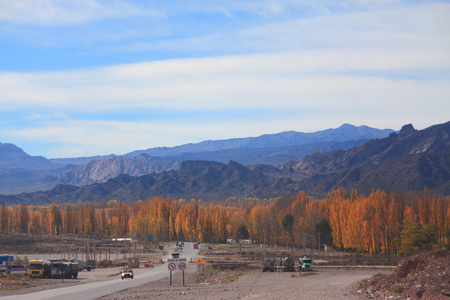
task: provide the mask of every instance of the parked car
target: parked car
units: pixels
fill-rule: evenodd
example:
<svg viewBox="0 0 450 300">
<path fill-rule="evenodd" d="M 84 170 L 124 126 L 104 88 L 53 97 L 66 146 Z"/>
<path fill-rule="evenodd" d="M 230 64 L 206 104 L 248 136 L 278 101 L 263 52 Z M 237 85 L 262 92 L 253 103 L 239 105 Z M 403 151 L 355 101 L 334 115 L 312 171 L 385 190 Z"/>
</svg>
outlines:
<svg viewBox="0 0 450 300">
<path fill-rule="evenodd" d="M 126 278 L 130 278 L 133 279 L 133 272 L 131 268 L 126 268 L 121 271 L 121 277 L 122 279 Z"/>
</svg>

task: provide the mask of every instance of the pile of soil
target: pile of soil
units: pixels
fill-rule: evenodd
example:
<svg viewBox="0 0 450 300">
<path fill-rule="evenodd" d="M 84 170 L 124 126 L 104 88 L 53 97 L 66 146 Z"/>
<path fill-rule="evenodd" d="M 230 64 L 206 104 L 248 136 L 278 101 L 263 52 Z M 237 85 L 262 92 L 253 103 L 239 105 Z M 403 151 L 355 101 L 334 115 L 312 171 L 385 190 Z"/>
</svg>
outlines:
<svg viewBox="0 0 450 300">
<path fill-rule="evenodd" d="M 381 299 L 444 299 L 448 300 L 450 296 L 450 251 L 446 246 L 440 245 L 434 247 L 431 251 L 423 252 L 407 259 L 401 262 L 393 273 L 387 276 L 377 275 L 362 285 L 361 293 L 366 293 L 368 298 Z"/>
</svg>

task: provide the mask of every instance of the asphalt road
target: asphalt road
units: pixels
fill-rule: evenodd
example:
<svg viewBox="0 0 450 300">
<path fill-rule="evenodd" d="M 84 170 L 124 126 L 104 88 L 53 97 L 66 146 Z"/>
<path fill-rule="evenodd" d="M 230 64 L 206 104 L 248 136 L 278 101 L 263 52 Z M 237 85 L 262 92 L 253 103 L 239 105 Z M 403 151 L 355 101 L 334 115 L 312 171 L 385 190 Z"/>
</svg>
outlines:
<svg viewBox="0 0 450 300">
<path fill-rule="evenodd" d="M 117 278 L 105 281 L 91 283 L 61 288 L 53 289 L 27 294 L 0 297 L 0 299 L 5 300 L 13 299 L 17 300 L 26 298 L 28 300 L 37 299 L 55 299 L 62 300 L 95 299 L 125 290 L 130 288 L 139 286 L 150 282 L 159 280 L 169 276 L 168 263 L 166 263 L 157 267 L 149 269 L 149 271 L 144 273 L 134 275 L 134 279 L 130 279 L 122 280 L 121 278 Z M 188 262 L 192 259 L 194 262 L 199 250 L 193 249 L 193 243 L 185 243 L 184 249 L 180 254 L 180 258 L 186 258 L 187 262 Z M 180 270 L 172 271 L 173 274 L 180 272 Z"/>
</svg>

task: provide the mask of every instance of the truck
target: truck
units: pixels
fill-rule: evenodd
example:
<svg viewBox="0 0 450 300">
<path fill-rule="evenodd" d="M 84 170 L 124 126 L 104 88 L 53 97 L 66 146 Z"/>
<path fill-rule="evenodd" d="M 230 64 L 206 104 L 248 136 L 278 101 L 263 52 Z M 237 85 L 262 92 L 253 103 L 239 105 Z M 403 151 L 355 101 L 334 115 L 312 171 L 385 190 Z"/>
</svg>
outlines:
<svg viewBox="0 0 450 300">
<path fill-rule="evenodd" d="M 285 257 L 287 258 L 282 259 L 282 271 L 285 272 L 291 272 L 295 271 L 295 268 L 294 263 L 295 265 L 294 259 L 290 257 Z"/>
<path fill-rule="evenodd" d="M 88 270 L 86 271 L 90 271 L 94 269 L 95 269 L 96 264 L 96 260 L 87 260 L 87 262 L 85 266 L 84 265 L 84 269 Z"/>
<path fill-rule="evenodd" d="M 76 257 L 74 257 L 70 259 L 69 262 L 70 263 L 76 264 L 78 267 L 78 271 L 86 270 L 89 271 L 95 269 L 96 261 L 94 260 L 89 260 L 86 262 L 79 261 Z"/>
<path fill-rule="evenodd" d="M 264 258 L 262 262 L 263 268 L 263 272 L 268 271 L 272 272 L 275 271 L 276 267 L 275 266 L 275 260 L 272 258 Z"/>
<path fill-rule="evenodd" d="M 313 269 L 313 261 L 311 257 L 307 256 L 302 256 L 304 257 L 299 258 L 299 271 L 305 272 L 306 271 L 312 271 Z"/>
<path fill-rule="evenodd" d="M 65 269 L 65 278 L 71 278 L 75 279 L 78 277 L 79 267 L 78 263 L 70 262 L 68 263 L 64 263 Z"/>
<path fill-rule="evenodd" d="M 62 271 L 61 268 L 62 268 L 61 265 L 62 264 L 60 260 L 48 260 L 44 262 L 44 277 L 47 278 L 61 278 Z"/>
<path fill-rule="evenodd" d="M 29 277 L 42 278 L 44 277 L 44 261 L 42 260 L 30 260 L 28 267 L 28 275 Z"/>
<path fill-rule="evenodd" d="M 49 278 L 76 278 L 78 277 L 79 267 L 78 263 L 71 262 L 67 263 L 65 262 L 61 262 L 61 260 L 48 260 L 50 261 L 45 261 L 44 266 L 44 277 Z"/>
</svg>

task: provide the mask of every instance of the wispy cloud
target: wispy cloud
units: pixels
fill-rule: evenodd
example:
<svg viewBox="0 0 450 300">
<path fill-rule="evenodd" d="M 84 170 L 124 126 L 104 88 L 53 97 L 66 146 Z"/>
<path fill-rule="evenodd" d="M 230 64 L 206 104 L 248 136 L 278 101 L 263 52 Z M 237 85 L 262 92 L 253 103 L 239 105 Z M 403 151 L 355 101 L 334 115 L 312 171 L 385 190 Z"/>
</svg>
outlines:
<svg viewBox="0 0 450 300">
<path fill-rule="evenodd" d="M 360 51 L 356 53 L 345 50 L 309 51 L 297 53 L 246 55 L 240 56 L 162 61 L 62 72 L 22 73 L 8 73 L 0 74 L 0 88 L 4 97 L 0 98 L 0 103 L 7 105 L 17 104 L 55 109 L 106 111 L 127 108 L 160 108 L 178 110 L 203 110 L 249 108 L 259 107 L 262 99 L 274 99 L 263 103 L 269 107 L 282 104 L 291 107 L 301 107 L 305 105 L 321 105 L 325 103 L 310 100 L 326 99 L 341 93 L 347 100 L 358 90 L 372 91 L 374 96 L 382 94 L 384 99 L 389 100 L 388 94 L 397 91 L 404 91 L 405 97 L 415 95 L 420 87 L 433 86 L 430 81 L 446 90 L 441 74 L 450 68 L 450 63 L 445 54 L 438 52 L 392 51 L 383 53 L 376 50 Z M 423 70 L 432 77 L 425 81 L 417 70 Z M 294 94 L 308 100 L 303 105 Z M 374 97 L 365 94 L 365 99 Z M 429 88 L 423 91 L 429 93 Z"/>
<path fill-rule="evenodd" d="M 72 0 L 40 0 L 14 1 L 2 0 L 0 3 L 0 20 L 14 23 L 31 24 L 43 26 L 57 26 L 71 24 L 79 24 L 93 22 L 100 20 L 133 17 L 139 16 L 152 17 L 162 17 L 165 15 L 158 10 L 147 7 L 143 7 L 122 1 L 106 1 L 84 0 L 70 1 Z"/>
<path fill-rule="evenodd" d="M 319 130 L 347 123 L 397 129 L 403 124 L 412 122 L 419 128 L 448 120 L 450 84 L 450 5 L 444 2 L 360 1 L 204 1 L 184 1 L 171 4 L 121 1 L 0 1 L 0 22 L 5 25 L 0 32 L 5 37 L 23 38 L 28 46 L 46 42 L 46 50 L 54 47 L 67 55 L 67 62 L 61 70 L 49 71 L 44 67 L 31 71 L 0 71 L 0 137 L 12 141 L 30 141 L 53 144 L 55 148 L 47 155 L 58 156 L 75 156 L 126 152 L 156 146 L 170 146 L 209 139 L 249 136 L 286 130 Z M 35 60 L 53 59 L 36 55 Z M 34 33 L 44 38 L 35 41 Z M 80 57 L 87 58 L 78 65 Z"/>
</svg>

